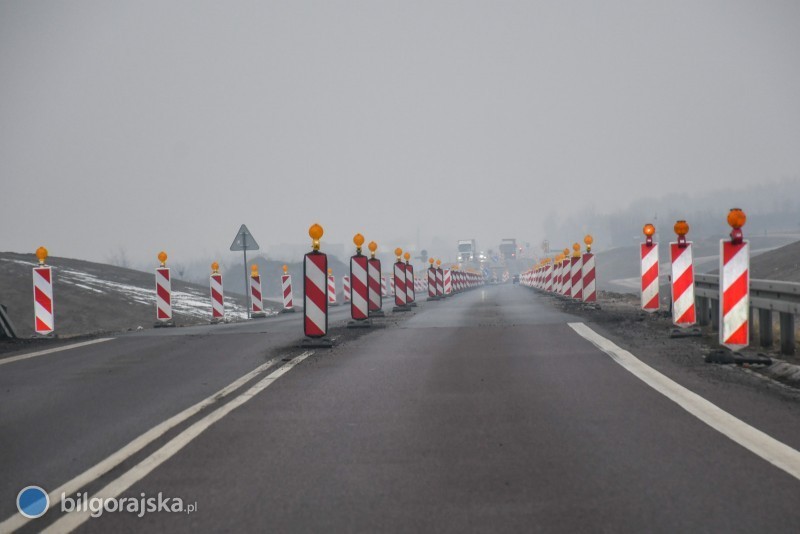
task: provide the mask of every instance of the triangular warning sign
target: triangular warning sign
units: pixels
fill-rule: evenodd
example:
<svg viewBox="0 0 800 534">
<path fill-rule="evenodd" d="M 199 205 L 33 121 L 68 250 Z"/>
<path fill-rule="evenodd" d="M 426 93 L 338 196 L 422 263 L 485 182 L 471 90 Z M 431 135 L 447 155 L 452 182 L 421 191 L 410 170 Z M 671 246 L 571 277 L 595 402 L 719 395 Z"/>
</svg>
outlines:
<svg viewBox="0 0 800 534">
<path fill-rule="evenodd" d="M 259 250 L 259 246 L 252 235 L 249 231 L 246 225 L 242 224 L 230 248 L 231 251 L 255 250 Z"/>
</svg>

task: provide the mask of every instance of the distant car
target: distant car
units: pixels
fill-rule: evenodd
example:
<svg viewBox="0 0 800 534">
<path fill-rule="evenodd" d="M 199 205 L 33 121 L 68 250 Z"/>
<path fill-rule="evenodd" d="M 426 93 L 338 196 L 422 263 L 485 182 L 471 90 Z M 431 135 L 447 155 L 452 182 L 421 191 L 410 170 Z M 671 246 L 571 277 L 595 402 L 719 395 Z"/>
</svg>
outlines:
<svg viewBox="0 0 800 534">
<path fill-rule="evenodd" d="M 514 284 L 518 284 L 519 282 L 519 275 L 513 275 L 512 279 L 512 283 Z"/>
</svg>

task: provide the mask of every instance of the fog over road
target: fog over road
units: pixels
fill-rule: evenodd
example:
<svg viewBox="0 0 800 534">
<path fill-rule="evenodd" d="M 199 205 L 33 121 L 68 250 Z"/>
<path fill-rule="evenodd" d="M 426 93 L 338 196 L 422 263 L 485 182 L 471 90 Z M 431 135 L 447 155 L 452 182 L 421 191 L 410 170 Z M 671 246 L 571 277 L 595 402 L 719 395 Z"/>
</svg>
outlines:
<svg viewBox="0 0 800 534">
<path fill-rule="evenodd" d="M 514 285 L 486 286 L 439 302 L 424 302 L 413 312 L 383 319 L 386 327 L 359 334 L 344 329 L 345 307 L 331 313 L 338 347 L 309 353 L 294 347 L 301 333 L 300 314 L 241 324 L 152 331 L 3 365 L 0 359 L 2 500 L 0 521 L 14 515 L 13 497 L 25 485 L 38 484 L 50 491 L 85 471 L 150 429 L 273 359 L 263 371 L 143 446 L 110 472 L 87 482 L 82 491 L 118 488 L 125 497 L 162 494 L 198 504 L 195 513 L 106 514 L 79 524 L 76 514 L 61 514 L 56 503 L 44 518 L 26 523 L 21 531 L 38 531 L 45 525 L 91 532 L 317 531 L 405 532 L 437 531 L 800 532 L 800 483 L 789 467 L 779 468 L 718 431 L 642 379 L 580 334 L 606 336 L 600 327 L 554 309 L 548 298 Z M 699 374 L 647 353 L 636 353 L 636 363 L 649 366 L 733 416 L 727 424 L 768 434 L 752 447 L 762 451 L 777 451 L 771 437 L 788 447 L 789 462 L 800 447 L 797 407 L 775 389 L 755 390 L 734 380 L 717 379 L 730 370 Z M 207 418 L 225 411 L 209 427 Z"/>
</svg>

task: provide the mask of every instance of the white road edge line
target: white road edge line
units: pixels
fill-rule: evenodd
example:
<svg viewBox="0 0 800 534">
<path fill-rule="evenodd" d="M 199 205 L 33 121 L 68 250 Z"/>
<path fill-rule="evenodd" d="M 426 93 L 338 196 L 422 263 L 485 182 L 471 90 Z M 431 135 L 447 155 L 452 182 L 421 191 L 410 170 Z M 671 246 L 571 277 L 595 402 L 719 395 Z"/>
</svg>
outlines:
<svg viewBox="0 0 800 534">
<path fill-rule="evenodd" d="M 177 453 L 212 425 L 251 399 L 313 353 L 309 350 L 295 357 L 262 379 L 247 390 L 234 398 L 223 406 L 215 410 L 196 422 L 176 436 L 159 449 L 101 489 L 91 496 L 104 499 L 115 498 L 128 489 Z M 65 515 L 40 532 L 47 533 L 62 533 L 71 532 L 90 518 L 90 512 L 72 512 Z M 50 502 L 60 502 L 60 493 L 57 499 Z"/>
<path fill-rule="evenodd" d="M 92 340 L 68 345 L 15 356 L 3 359 L 0 359 L 0 365 L 2 365 L 18 361 L 45 355 L 67 350 L 86 346 L 112 340 L 116 338 L 100 338 Z"/>
<path fill-rule="evenodd" d="M 677 383 L 602 336 L 583 323 L 567 323 L 573 330 L 607 354 L 617 363 L 654 389 L 706 424 L 763 459 L 800 480 L 800 452 L 742 421 L 714 404 Z"/>
<path fill-rule="evenodd" d="M 236 380 L 219 391 L 155 426 L 100 462 L 49 493 L 50 503 L 60 502 L 61 493 L 72 494 L 84 488 L 93 481 L 111 470 L 138 452 L 171 429 L 239 388 L 244 384 L 263 372 L 275 363 L 275 359 L 271 359 Z M 16 513 L 0 524 L 0 532 L 12 532 L 26 524 L 30 519 L 26 518 L 19 513 Z"/>
</svg>

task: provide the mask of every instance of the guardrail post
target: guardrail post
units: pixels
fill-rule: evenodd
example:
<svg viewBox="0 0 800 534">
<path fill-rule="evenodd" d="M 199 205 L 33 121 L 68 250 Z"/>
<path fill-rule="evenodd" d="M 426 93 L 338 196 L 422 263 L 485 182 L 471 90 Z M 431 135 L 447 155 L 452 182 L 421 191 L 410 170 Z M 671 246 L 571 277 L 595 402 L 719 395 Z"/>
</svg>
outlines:
<svg viewBox="0 0 800 534">
<path fill-rule="evenodd" d="M 795 352 L 795 323 L 793 314 L 781 312 L 779 315 L 780 320 L 781 353 L 785 355 L 793 355 Z"/>
<path fill-rule="evenodd" d="M 720 301 L 715 299 L 711 299 L 711 325 L 713 331 L 719 331 L 719 319 Z"/>
<path fill-rule="evenodd" d="M 772 318 L 772 310 L 759 309 L 759 341 L 761 347 L 771 347 L 773 343 Z"/>
<path fill-rule="evenodd" d="M 709 324 L 709 309 L 708 298 L 704 297 L 696 297 L 696 306 L 697 312 L 698 322 L 700 326 L 705 326 Z"/>
</svg>

